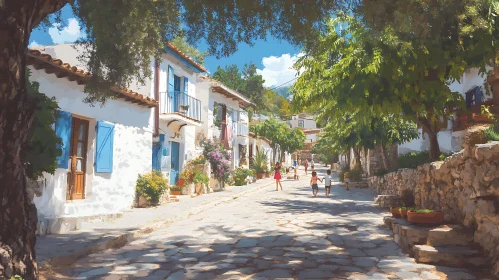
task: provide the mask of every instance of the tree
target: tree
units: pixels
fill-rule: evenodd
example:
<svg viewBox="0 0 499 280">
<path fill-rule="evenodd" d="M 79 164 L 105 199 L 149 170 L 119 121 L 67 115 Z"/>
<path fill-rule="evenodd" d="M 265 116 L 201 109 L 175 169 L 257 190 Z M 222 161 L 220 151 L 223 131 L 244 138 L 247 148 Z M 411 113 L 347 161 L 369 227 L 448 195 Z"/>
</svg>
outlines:
<svg viewBox="0 0 499 280">
<path fill-rule="evenodd" d="M 280 148 L 281 152 L 287 152 L 292 153 L 298 149 L 302 148 L 306 138 L 302 131 L 298 129 L 292 129 L 285 123 L 272 118 L 264 121 L 255 125 L 250 126 L 250 131 L 254 133 L 258 136 L 263 136 L 271 141 L 271 147 L 273 151 L 274 158 L 271 160 L 274 164 L 276 161 L 277 149 Z M 281 158 L 283 155 L 281 153 Z"/>
<path fill-rule="evenodd" d="M 204 61 L 207 56 L 208 56 L 208 51 L 202 52 L 198 49 L 197 48 L 190 45 L 187 41 L 184 36 L 177 36 L 170 42 L 174 45 L 179 49 L 185 54 L 191 58 L 196 62 L 202 65 L 204 65 Z"/>
<path fill-rule="evenodd" d="M 237 65 L 233 64 L 234 65 L 228 65 L 223 68 L 219 66 L 213 75 L 213 78 L 221 82 L 226 85 L 226 86 L 235 90 L 242 93 L 246 87 L 246 83 L 241 74 Z"/>
<path fill-rule="evenodd" d="M 24 157 L 38 101 L 27 89 L 25 72 L 27 48 L 32 30 L 40 25 L 51 26 L 51 19 L 60 20 L 60 12 L 63 7 L 71 4 L 75 15 L 81 22 L 87 33 L 86 37 L 79 42 L 86 50 L 80 55 L 92 75 L 85 87 L 89 102 L 105 102 L 107 98 L 113 98 L 111 86 L 126 87 L 135 80 L 143 84 L 150 75 L 152 58 L 160 58 L 165 41 L 170 41 L 184 30 L 190 44 L 206 37 L 210 53 L 219 57 L 233 53 L 240 42 L 249 44 L 256 39 L 264 39 L 268 34 L 297 44 L 311 35 L 322 20 L 336 8 L 336 1 L 318 1 L 300 0 L 283 2 L 275 0 L 260 2 L 241 0 L 232 1 L 142 0 L 123 1 L 77 0 L 0 0 L 0 6 L 0 107 L 0 197 L 4 198 L 0 206 L 0 264 L 7 279 L 16 274 L 26 279 L 37 279 L 35 246 L 36 211 L 26 192 Z"/>
<path fill-rule="evenodd" d="M 452 92 L 447 85 L 460 78 L 465 69 L 475 66 L 485 69 L 494 53 L 490 46 L 480 50 L 475 49 L 484 44 L 483 35 L 493 43 L 492 36 L 482 34 L 491 26 L 485 23 L 477 27 L 470 33 L 457 22 L 440 29 L 439 37 L 431 41 L 417 37 L 400 35 L 391 27 L 374 33 L 359 19 L 348 16 L 341 16 L 330 21 L 328 31 L 312 44 L 308 44 L 305 49 L 306 55 L 295 64 L 296 69 L 306 69 L 294 85 L 294 106 L 305 106 L 315 109 L 321 108 L 323 113 L 338 117 L 343 112 L 359 113 L 371 110 L 377 116 L 401 116 L 409 121 L 418 123 L 428 135 L 430 140 L 430 158 L 437 159 L 440 153 L 437 137 L 438 128 L 434 125 L 438 119 L 446 116 L 445 109 L 463 106 L 463 98 L 456 92 Z"/>
</svg>

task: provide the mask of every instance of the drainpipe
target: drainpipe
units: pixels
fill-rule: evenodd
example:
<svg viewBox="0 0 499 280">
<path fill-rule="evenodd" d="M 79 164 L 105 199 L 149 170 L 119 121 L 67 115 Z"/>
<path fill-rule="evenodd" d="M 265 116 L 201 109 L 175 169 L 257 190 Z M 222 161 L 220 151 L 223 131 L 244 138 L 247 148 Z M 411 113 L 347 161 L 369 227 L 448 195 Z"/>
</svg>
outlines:
<svg viewBox="0 0 499 280">
<path fill-rule="evenodd" d="M 159 90 L 160 66 L 159 62 L 156 58 L 155 60 L 154 75 L 154 99 L 159 102 L 154 111 L 154 132 L 153 137 L 155 138 L 159 137 L 159 116 L 160 104 L 159 106 L 160 101 Z"/>
</svg>

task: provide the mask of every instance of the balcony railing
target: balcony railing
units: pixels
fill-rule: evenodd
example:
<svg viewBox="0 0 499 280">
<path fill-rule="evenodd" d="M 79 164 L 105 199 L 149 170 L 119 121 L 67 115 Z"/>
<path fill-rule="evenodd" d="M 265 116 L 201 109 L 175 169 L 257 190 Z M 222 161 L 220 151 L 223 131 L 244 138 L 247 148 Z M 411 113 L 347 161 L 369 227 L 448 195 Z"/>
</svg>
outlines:
<svg viewBox="0 0 499 280">
<path fill-rule="evenodd" d="M 236 123 L 236 127 L 238 137 L 239 136 L 248 136 L 248 132 L 249 132 L 247 123 L 243 123 L 240 122 Z"/>
<path fill-rule="evenodd" d="M 163 100 L 161 100 L 161 113 L 164 114 L 174 113 L 178 113 L 195 120 L 201 121 L 201 101 L 183 92 L 179 91 L 175 91 L 171 92 L 163 92 L 159 94 Z"/>
</svg>

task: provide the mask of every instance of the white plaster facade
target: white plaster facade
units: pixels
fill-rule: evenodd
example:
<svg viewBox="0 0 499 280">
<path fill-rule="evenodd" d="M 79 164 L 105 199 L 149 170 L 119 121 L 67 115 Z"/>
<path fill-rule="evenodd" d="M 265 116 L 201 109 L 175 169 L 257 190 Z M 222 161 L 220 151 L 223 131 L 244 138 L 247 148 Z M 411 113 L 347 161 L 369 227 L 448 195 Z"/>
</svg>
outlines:
<svg viewBox="0 0 499 280">
<path fill-rule="evenodd" d="M 483 99 L 486 100 L 492 98 L 491 94 L 487 95 L 485 87 L 489 87 L 486 83 L 486 74 L 480 74 L 478 68 L 473 68 L 466 71 L 463 75 L 460 82 L 455 81 L 449 85 L 450 91 L 457 92 L 465 98 L 468 91 L 476 87 L 483 87 Z M 462 148 L 462 143 L 464 135 L 463 131 L 453 131 L 453 117 L 448 122 L 447 129 L 442 130 L 437 133 L 438 141 L 442 152 L 449 153 L 460 151 Z M 400 155 L 406 154 L 412 152 L 424 151 L 429 149 L 429 137 L 419 129 L 419 137 L 409 142 L 399 145 L 398 151 Z"/>
<path fill-rule="evenodd" d="M 31 65 L 31 80 L 40 83 L 40 91 L 50 97 L 55 97 L 61 110 L 72 114 L 73 118 L 80 118 L 88 121 L 88 140 L 86 150 L 86 167 L 83 199 L 73 200 L 66 200 L 68 168 L 58 168 L 54 175 L 46 174 L 39 182 L 42 187 L 41 196 L 35 196 L 34 201 L 38 210 L 40 234 L 60 232 L 77 229 L 77 223 L 68 222 L 71 218 L 101 216 L 105 215 L 116 214 L 131 207 L 135 198 L 135 186 L 137 175 L 151 170 L 151 156 L 153 125 L 153 109 L 130 103 L 120 99 L 107 101 L 104 107 L 97 105 L 93 107 L 82 101 L 87 96 L 83 91 L 84 86 L 63 78 L 58 78 L 53 74 L 47 74 L 43 69 L 37 70 Z M 114 124 L 114 135 L 112 172 L 106 173 L 96 172 L 94 166 L 96 154 L 96 121 L 103 121 Z M 66 219 L 66 225 L 60 223 L 61 219 Z"/>
<path fill-rule="evenodd" d="M 231 89 L 226 87 L 219 82 L 207 77 L 198 78 L 198 94 L 203 106 L 202 113 L 204 117 L 202 126 L 196 128 L 196 135 L 203 135 L 208 139 L 216 138 L 221 139 L 222 135 L 222 131 L 221 127 L 216 127 L 215 122 L 214 109 L 216 104 L 222 104 L 226 106 L 226 122 L 232 131 L 232 140 L 230 144 L 232 156 L 232 168 L 236 168 L 240 166 L 248 167 L 249 163 L 248 158 L 249 154 L 249 117 L 247 112 L 244 108 L 244 104 L 250 104 L 250 101 L 238 93 Z M 220 88 L 226 93 L 224 95 L 214 90 L 215 87 Z M 243 153 L 245 154 L 240 154 L 240 148 Z M 245 161 L 242 164 L 241 159 Z"/>
</svg>

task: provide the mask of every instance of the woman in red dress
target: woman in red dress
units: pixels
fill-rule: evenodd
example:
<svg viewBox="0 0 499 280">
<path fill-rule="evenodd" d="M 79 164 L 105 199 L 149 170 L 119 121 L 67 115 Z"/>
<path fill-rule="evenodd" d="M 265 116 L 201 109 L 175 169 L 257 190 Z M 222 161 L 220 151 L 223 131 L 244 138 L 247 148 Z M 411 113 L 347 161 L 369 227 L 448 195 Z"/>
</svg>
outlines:
<svg viewBox="0 0 499 280">
<path fill-rule="evenodd" d="M 279 185 L 282 191 L 282 186 L 281 182 L 280 182 L 282 178 L 280 172 L 281 167 L 279 162 L 277 162 L 274 169 L 275 173 L 274 178 L 276 181 L 276 191 L 278 191 L 278 187 Z"/>
</svg>

